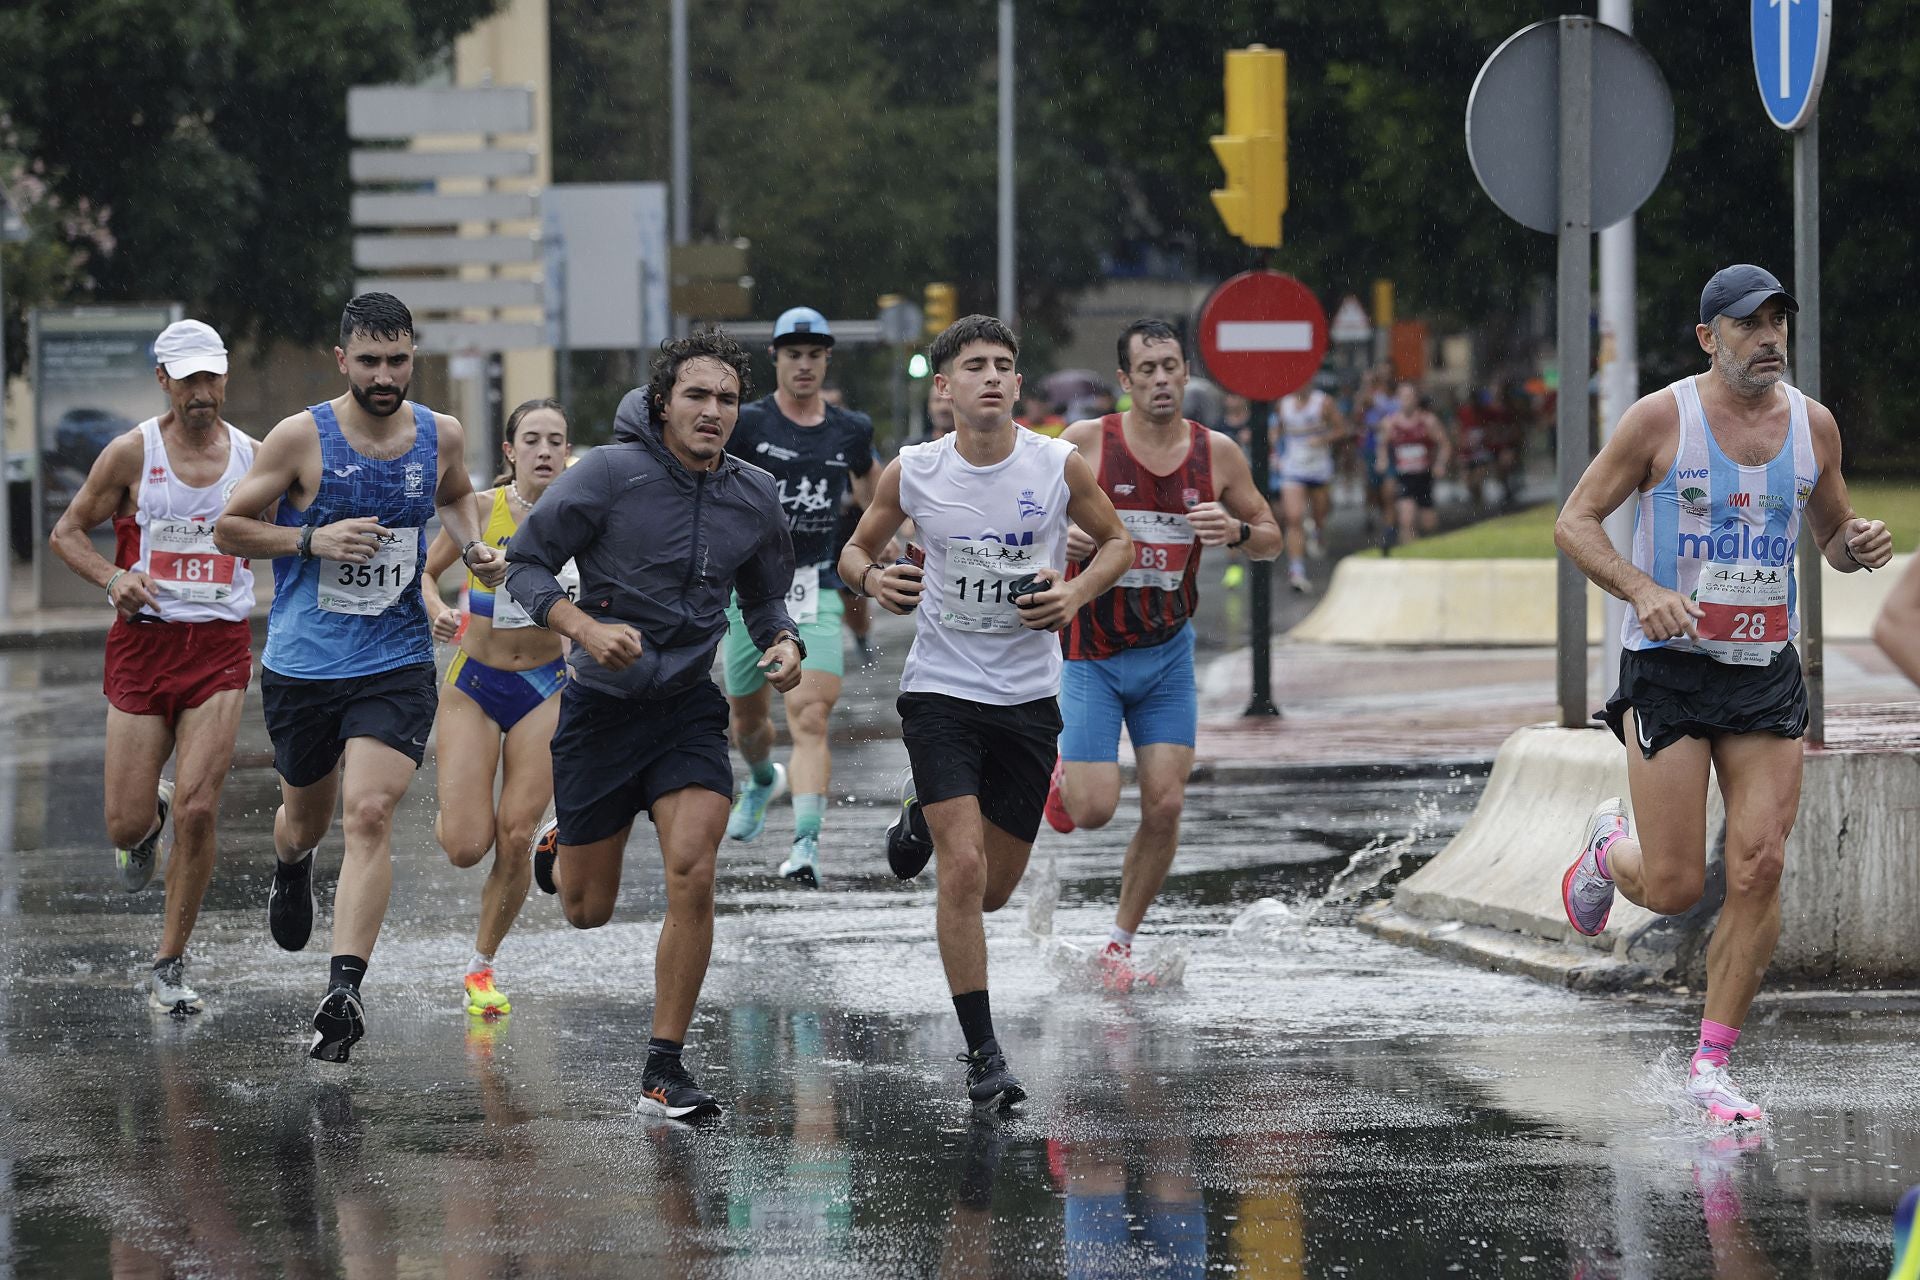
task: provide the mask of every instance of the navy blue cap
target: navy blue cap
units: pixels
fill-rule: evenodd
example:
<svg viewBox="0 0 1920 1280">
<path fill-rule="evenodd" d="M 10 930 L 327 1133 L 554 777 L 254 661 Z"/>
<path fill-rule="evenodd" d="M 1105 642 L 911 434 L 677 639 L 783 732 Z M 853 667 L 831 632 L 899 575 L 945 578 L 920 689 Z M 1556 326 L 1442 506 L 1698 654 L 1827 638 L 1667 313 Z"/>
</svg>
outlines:
<svg viewBox="0 0 1920 1280">
<path fill-rule="evenodd" d="M 807 307 L 795 307 L 783 312 L 776 321 L 772 342 L 776 347 L 786 340 L 797 342 L 802 341 L 832 347 L 835 341 L 828 322 L 819 311 Z"/>
<path fill-rule="evenodd" d="M 1738 319 L 1746 317 L 1767 300 L 1774 297 L 1782 298 L 1789 313 L 1798 313 L 1798 304 L 1784 289 L 1778 279 L 1761 267 L 1749 264 L 1737 264 L 1720 270 L 1708 282 L 1701 295 L 1700 323 L 1711 324 L 1714 316 L 1723 315 Z"/>
</svg>

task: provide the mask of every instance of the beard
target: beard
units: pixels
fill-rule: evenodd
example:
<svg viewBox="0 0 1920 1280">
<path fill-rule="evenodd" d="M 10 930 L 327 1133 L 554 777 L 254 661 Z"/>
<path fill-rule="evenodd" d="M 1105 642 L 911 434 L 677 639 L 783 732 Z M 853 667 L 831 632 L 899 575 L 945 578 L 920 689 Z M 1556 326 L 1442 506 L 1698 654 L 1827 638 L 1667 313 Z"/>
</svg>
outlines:
<svg viewBox="0 0 1920 1280">
<path fill-rule="evenodd" d="M 1737 366 L 1726 360 L 1716 360 L 1715 367 L 1730 388 L 1736 393 L 1745 397 L 1758 396 L 1786 378 L 1788 371 L 1787 355 L 1784 349 L 1762 348 L 1757 350 L 1743 363 Z M 1755 373 L 1751 366 L 1764 355 L 1776 355 L 1780 362 L 1773 370 Z"/>
<path fill-rule="evenodd" d="M 374 392 L 372 388 L 365 389 L 350 383 L 350 393 L 361 408 L 373 416 L 381 418 L 392 416 L 405 401 L 411 384 L 392 388 L 394 398 L 390 407 L 378 407 L 372 399 Z"/>
</svg>

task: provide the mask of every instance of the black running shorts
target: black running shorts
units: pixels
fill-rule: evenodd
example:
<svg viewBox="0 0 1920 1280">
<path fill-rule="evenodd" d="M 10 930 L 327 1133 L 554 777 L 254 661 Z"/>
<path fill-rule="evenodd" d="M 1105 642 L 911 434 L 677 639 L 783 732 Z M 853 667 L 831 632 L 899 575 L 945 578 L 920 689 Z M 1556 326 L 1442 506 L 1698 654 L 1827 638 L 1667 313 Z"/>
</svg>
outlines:
<svg viewBox="0 0 1920 1280">
<path fill-rule="evenodd" d="M 578 847 L 619 833 L 664 795 L 694 785 L 732 799 L 733 771 L 727 745 L 728 705 L 712 681 L 704 679 L 684 690 L 654 699 L 627 699 L 595 690 L 574 679 L 566 682 L 551 750 L 559 844 Z"/>
<path fill-rule="evenodd" d="M 1655 649 L 1622 651 L 1620 685 L 1599 717 L 1625 742 L 1625 712 L 1633 709 L 1638 745 L 1647 760 L 1683 736 L 1711 740 L 1722 735 L 1770 733 L 1790 740 L 1804 736 L 1810 710 L 1799 655 L 1790 644 L 1765 667 L 1721 663 L 1705 655 Z"/>
<path fill-rule="evenodd" d="M 307 679 L 285 676 L 263 667 L 260 682 L 265 719 L 274 750 L 276 771 L 289 786 L 306 787 L 325 779 L 339 763 L 348 739 L 373 738 L 409 757 L 417 767 L 422 761 L 438 707 L 437 671 L 429 661 L 365 676 L 330 679 Z"/>
<path fill-rule="evenodd" d="M 1401 473 L 1396 476 L 1398 498 L 1412 501 L 1421 509 L 1434 509 L 1433 476 L 1431 471 Z"/>
<path fill-rule="evenodd" d="M 918 800 L 923 806 L 962 796 L 977 796 L 985 819 L 1016 838 L 1030 844 L 1036 837 L 1046 800 L 1062 722 L 1055 697 L 1009 706 L 990 705 L 935 693 L 902 693 L 897 702 Z"/>
</svg>

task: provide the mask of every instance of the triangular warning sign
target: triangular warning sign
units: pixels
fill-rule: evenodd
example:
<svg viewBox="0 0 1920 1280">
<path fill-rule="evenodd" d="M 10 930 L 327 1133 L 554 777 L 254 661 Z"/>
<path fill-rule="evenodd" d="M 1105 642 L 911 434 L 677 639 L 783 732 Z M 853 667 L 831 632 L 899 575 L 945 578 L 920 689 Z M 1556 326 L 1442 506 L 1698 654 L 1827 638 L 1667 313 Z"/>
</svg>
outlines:
<svg viewBox="0 0 1920 1280">
<path fill-rule="evenodd" d="M 1337 342 L 1356 342 L 1370 340 L 1373 331 L 1367 314 L 1356 296 L 1348 294 L 1340 305 L 1333 319 L 1329 332 L 1330 339 Z"/>
</svg>

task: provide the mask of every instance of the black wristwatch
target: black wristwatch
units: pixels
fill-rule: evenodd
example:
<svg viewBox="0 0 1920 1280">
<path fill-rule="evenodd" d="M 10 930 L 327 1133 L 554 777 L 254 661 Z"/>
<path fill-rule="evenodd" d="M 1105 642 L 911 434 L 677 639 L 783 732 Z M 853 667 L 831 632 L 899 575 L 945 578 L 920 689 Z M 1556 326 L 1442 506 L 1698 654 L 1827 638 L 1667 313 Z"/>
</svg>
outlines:
<svg viewBox="0 0 1920 1280">
<path fill-rule="evenodd" d="M 1240 523 L 1240 535 L 1238 539 L 1228 544 L 1228 548 L 1237 548 L 1248 542 L 1251 536 L 1251 525 L 1243 519 Z"/>
<path fill-rule="evenodd" d="M 783 639 L 791 640 L 797 649 L 802 662 L 807 658 L 807 647 L 803 639 L 795 632 L 784 629 L 774 637 L 773 644 L 779 644 Z"/>
<path fill-rule="evenodd" d="M 307 524 L 302 527 L 297 544 L 297 554 L 303 560 L 310 560 L 315 558 L 311 546 L 312 541 L 317 525 Z"/>
</svg>

